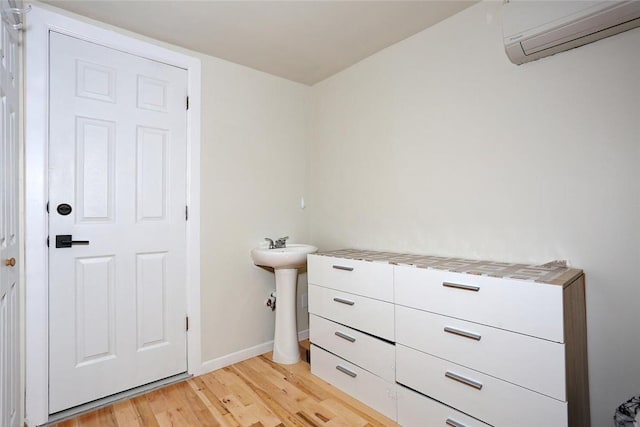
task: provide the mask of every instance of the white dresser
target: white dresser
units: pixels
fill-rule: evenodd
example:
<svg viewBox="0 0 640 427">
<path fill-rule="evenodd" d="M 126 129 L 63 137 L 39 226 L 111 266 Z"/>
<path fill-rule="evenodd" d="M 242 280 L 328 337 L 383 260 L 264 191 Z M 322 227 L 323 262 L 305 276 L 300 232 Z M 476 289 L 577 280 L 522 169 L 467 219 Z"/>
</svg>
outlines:
<svg viewBox="0 0 640 427">
<path fill-rule="evenodd" d="M 590 427 L 589 413 L 584 286 L 584 276 L 580 270 L 554 266 L 531 266 L 368 251 L 344 250 L 309 255 L 308 262 L 311 362 L 312 372 L 405 426 L 504 427 Z"/>
<path fill-rule="evenodd" d="M 392 419 L 396 420 L 395 341 L 393 290 L 393 269 L 392 265 L 321 256 L 308 259 L 308 277 L 313 277 L 313 282 L 309 281 L 308 291 L 311 351 L 311 369 L 313 373 L 365 403 Z"/>
</svg>

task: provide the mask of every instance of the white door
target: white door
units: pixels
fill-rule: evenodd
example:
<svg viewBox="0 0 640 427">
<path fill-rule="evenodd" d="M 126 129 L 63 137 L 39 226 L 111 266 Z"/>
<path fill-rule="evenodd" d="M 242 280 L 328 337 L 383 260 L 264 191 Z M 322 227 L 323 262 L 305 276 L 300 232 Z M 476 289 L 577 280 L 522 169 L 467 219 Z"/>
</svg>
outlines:
<svg viewBox="0 0 640 427">
<path fill-rule="evenodd" d="M 49 337 L 49 412 L 53 413 L 138 386 L 186 371 L 186 272 L 185 265 L 186 231 L 185 205 L 186 195 L 186 106 L 187 74 L 185 70 L 56 33 L 50 32 L 49 252 Z"/>
<path fill-rule="evenodd" d="M 19 96 L 20 56 L 19 45 L 20 33 L 7 25 L 4 21 L 0 21 L 0 427 L 12 427 L 21 425 L 20 370 L 20 333 L 19 296 L 20 292 L 19 271 L 19 150 L 19 137 L 18 133 L 19 117 Z M 2 2 L 2 8 L 8 7 L 6 2 Z"/>
</svg>

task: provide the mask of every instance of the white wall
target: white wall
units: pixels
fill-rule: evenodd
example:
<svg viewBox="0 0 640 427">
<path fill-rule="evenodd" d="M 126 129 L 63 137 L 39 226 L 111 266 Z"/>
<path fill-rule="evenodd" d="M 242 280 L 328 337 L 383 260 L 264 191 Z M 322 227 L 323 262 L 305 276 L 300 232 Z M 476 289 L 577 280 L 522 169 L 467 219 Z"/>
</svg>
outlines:
<svg viewBox="0 0 640 427">
<path fill-rule="evenodd" d="M 640 322 L 640 69 L 640 28 L 580 48 L 521 66 L 512 65 L 504 54 L 501 35 L 501 3 L 484 2 L 384 51 L 313 87 L 312 139 L 309 154 L 310 163 L 309 204 L 311 241 L 324 249 L 350 247 L 534 263 L 564 258 L 587 273 L 589 355 L 593 427 L 610 425 L 616 405 L 640 392 L 640 338 L 637 327 Z"/>
<path fill-rule="evenodd" d="M 300 198 L 305 192 L 306 155 L 310 93 L 309 87 L 211 57 L 202 57 L 203 89 L 202 166 L 202 221 L 201 225 L 202 275 L 201 295 L 202 307 L 203 360 L 210 360 L 269 341 L 273 339 L 275 313 L 263 304 L 275 286 L 274 273 L 252 265 L 249 251 L 267 238 L 290 236 L 292 242 L 308 240 L 306 211 L 300 208 Z M 308 328 L 307 311 L 299 308 L 299 330 Z M 299 292 L 306 292 L 306 274 L 299 277 Z"/>
</svg>

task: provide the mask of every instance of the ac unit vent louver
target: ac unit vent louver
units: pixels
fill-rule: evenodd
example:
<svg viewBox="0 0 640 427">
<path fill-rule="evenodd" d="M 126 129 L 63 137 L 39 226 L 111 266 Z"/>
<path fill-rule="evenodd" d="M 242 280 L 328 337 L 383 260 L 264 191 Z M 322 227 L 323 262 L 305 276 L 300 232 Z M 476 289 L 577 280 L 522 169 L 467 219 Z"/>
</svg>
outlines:
<svg viewBox="0 0 640 427">
<path fill-rule="evenodd" d="M 528 62 L 585 44 L 640 26 L 640 1 L 543 1 L 512 0 L 505 2 L 503 12 L 503 27 L 505 50 L 510 60 L 517 65 Z"/>
</svg>

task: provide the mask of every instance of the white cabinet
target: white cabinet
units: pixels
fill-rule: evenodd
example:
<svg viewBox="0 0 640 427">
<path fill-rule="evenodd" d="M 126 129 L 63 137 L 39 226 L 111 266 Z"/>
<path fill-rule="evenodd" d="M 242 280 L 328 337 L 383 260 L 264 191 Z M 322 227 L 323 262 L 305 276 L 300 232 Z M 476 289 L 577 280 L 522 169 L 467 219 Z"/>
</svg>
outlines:
<svg viewBox="0 0 640 427">
<path fill-rule="evenodd" d="M 396 306 L 396 316 L 397 342 L 422 352 L 432 354 L 463 366 L 470 366 L 479 371 L 562 401 L 566 400 L 565 369 L 565 356 L 563 344 L 535 338 L 488 326 L 401 306 Z"/>
<path fill-rule="evenodd" d="M 322 378 L 326 381 L 375 409 L 389 418 L 396 420 L 396 385 L 383 379 L 353 363 L 337 356 L 314 345 L 311 348 L 311 370 L 313 374 Z"/>
<path fill-rule="evenodd" d="M 471 320 L 478 323 L 558 342 L 564 342 L 563 327 L 563 312 L 562 287 L 539 283 L 457 273 L 445 271 L 400 266 L 395 269 L 395 303 L 401 305 L 457 318 Z"/>
<path fill-rule="evenodd" d="M 543 427 L 541 426 L 567 427 L 566 402 L 559 401 L 483 373 L 419 351 L 397 343 L 396 348 L 397 378 L 398 382 L 474 417 L 494 426 Z M 521 368 L 526 369 L 525 361 Z"/>
<path fill-rule="evenodd" d="M 396 381 L 421 393 L 497 427 L 522 426 L 584 427 L 590 425 L 589 418 L 583 275 L 578 270 L 571 281 L 555 284 L 396 265 L 394 277 L 396 316 Z"/>
<path fill-rule="evenodd" d="M 395 382 L 395 346 L 387 342 L 376 338 L 370 335 L 324 318 L 310 314 L 310 341 L 316 345 L 334 354 L 340 355 L 343 359 L 355 361 L 363 368 L 376 375 L 392 383 Z"/>
<path fill-rule="evenodd" d="M 309 300 L 313 372 L 406 426 L 456 426 L 471 427 L 491 425 L 497 427 L 590 427 L 588 390 L 584 277 L 581 270 L 552 266 L 529 266 L 365 251 L 345 250 L 308 256 Z M 358 385 L 357 376 L 366 378 L 366 386 Z M 396 393 L 390 393 L 389 385 L 396 385 Z"/>
<path fill-rule="evenodd" d="M 395 336 L 395 325 L 393 297 L 393 265 L 311 255 L 308 259 L 310 331 L 311 351 L 311 372 L 367 404 L 392 419 L 396 420 L 395 347 L 393 343 Z"/>
<path fill-rule="evenodd" d="M 394 295 L 393 284 L 393 267 L 387 264 L 355 260 L 351 259 L 319 256 L 311 255 L 308 259 L 308 276 L 313 278 L 313 284 L 323 287 L 347 292 L 353 294 L 365 296 L 382 301 L 393 302 Z"/>
<path fill-rule="evenodd" d="M 394 324 L 394 305 L 391 303 L 318 286 L 310 283 L 308 287 L 308 296 L 309 312 L 317 315 L 385 339 L 394 342 L 395 331 Z"/>
<path fill-rule="evenodd" d="M 397 401 L 398 423 L 404 426 L 429 427 L 489 427 L 489 425 L 460 412 L 439 402 L 408 389 L 404 387 L 399 387 Z"/>
</svg>

